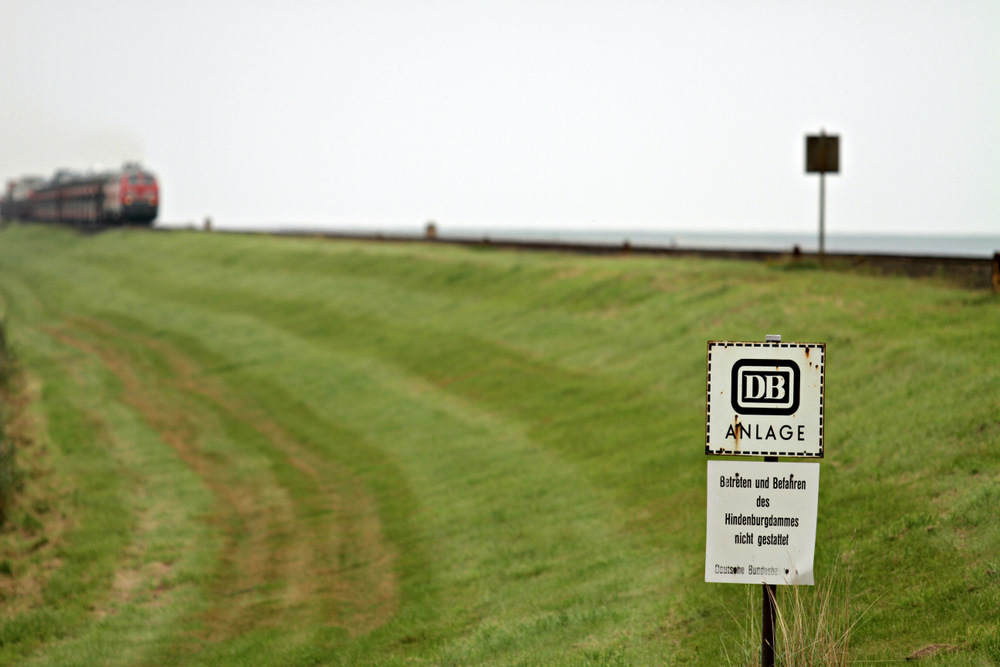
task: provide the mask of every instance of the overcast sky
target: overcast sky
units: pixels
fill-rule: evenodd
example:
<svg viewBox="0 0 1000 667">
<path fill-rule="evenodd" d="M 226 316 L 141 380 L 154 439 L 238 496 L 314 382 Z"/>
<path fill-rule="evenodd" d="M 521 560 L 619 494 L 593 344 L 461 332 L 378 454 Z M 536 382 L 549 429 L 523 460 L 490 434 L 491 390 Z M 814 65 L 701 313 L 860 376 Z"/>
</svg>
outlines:
<svg viewBox="0 0 1000 667">
<path fill-rule="evenodd" d="M 812 231 L 817 223 L 818 177 L 804 174 L 804 136 L 822 129 L 841 136 L 841 174 L 827 177 L 827 232 L 996 233 L 1000 226 L 1000 6 L 998 0 L 651 1 L 270 1 L 0 0 L 0 178 L 140 159 L 158 174 L 162 189 L 161 222 L 200 221 L 209 214 L 218 226 L 272 224 L 419 228 L 431 218 L 443 229 L 461 226 L 675 230 Z"/>
</svg>

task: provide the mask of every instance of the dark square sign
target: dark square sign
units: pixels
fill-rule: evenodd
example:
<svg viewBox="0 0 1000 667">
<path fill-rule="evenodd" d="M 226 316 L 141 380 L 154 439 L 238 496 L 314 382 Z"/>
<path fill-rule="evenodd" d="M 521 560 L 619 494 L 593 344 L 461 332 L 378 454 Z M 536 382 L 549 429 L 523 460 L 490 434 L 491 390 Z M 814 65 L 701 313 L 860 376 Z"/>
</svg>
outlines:
<svg viewBox="0 0 1000 667">
<path fill-rule="evenodd" d="M 806 135 L 806 173 L 839 173 L 839 135 Z"/>
</svg>

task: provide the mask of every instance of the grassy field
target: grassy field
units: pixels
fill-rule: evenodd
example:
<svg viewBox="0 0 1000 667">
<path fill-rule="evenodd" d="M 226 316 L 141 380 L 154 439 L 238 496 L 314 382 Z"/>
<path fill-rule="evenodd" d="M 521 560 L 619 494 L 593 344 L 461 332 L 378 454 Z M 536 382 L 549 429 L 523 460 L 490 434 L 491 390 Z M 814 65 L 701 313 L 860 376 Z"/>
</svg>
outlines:
<svg viewBox="0 0 1000 667">
<path fill-rule="evenodd" d="M 1000 297 L 932 282 L 781 265 L 684 259 L 598 258 L 413 244 L 337 242 L 193 233 L 110 232 L 90 237 L 47 227 L 15 226 L 0 232 L 0 304 L 20 371 L 4 401 L 8 436 L 16 442 L 23 481 L 0 540 L 0 663 L 78 665 L 593 665 L 750 664 L 760 644 L 753 628 L 760 587 L 704 583 L 706 341 L 757 340 L 776 332 L 786 340 L 827 343 L 827 456 L 822 463 L 815 587 L 779 590 L 779 606 L 790 617 L 797 592 L 804 623 L 817 601 L 830 600 L 842 613 L 821 625 L 852 624 L 849 663 L 898 664 L 919 653 L 929 665 L 994 665 L 1000 655 Z"/>
</svg>

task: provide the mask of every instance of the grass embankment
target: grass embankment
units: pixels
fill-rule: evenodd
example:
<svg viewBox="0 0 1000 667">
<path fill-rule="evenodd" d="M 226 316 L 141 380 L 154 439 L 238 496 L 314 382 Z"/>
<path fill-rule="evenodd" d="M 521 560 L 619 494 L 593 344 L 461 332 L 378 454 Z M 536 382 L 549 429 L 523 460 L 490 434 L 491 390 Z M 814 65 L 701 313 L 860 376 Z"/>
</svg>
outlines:
<svg viewBox="0 0 1000 667">
<path fill-rule="evenodd" d="M 741 636 L 747 587 L 703 583 L 705 494 L 704 405 L 706 341 L 782 334 L 785 340 L 827 342 L 827 454 L 821 474 L 817 577 L 850 563 L 849 614 L 865 618 L 851 635 L 852 660 L 899 660 L 931 645 L 935 664 L 978 665 L 1000 661 L 1000 519 L 1000 299 L 929 282 L 753 264 L 696 260 L 606 259 L 442 247 L 208 235 L 117 232 L 88 237 L 44 227 L 15 227 L 0 233 L 0 295 L 25 376 L 28 479 L 0 546 L 13 571 L 4 576 L 0 660 L 44 664 L 422 664 L 569 665 L 722 664 L 756 651 L 757 636 Z"/>
</svg>

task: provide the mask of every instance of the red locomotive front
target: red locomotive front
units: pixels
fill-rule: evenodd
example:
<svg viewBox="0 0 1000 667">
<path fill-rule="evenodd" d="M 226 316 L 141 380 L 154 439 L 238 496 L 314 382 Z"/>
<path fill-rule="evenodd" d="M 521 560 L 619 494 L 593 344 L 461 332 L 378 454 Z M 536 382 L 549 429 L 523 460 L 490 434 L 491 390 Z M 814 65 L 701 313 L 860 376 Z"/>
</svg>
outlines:
<svg viewBox="0 0 1000 667">
<path fill-rule="evenodd" d="M 155 175 L 134 163 L 127 163 L 121 172 L 117 172 L 107 182 L 105 188 L 105 214 L 109 220 L 123 224 L 150 224 L 156 217 L 158 212 L 159 196 L 159 188 Z"/>
</svg>

